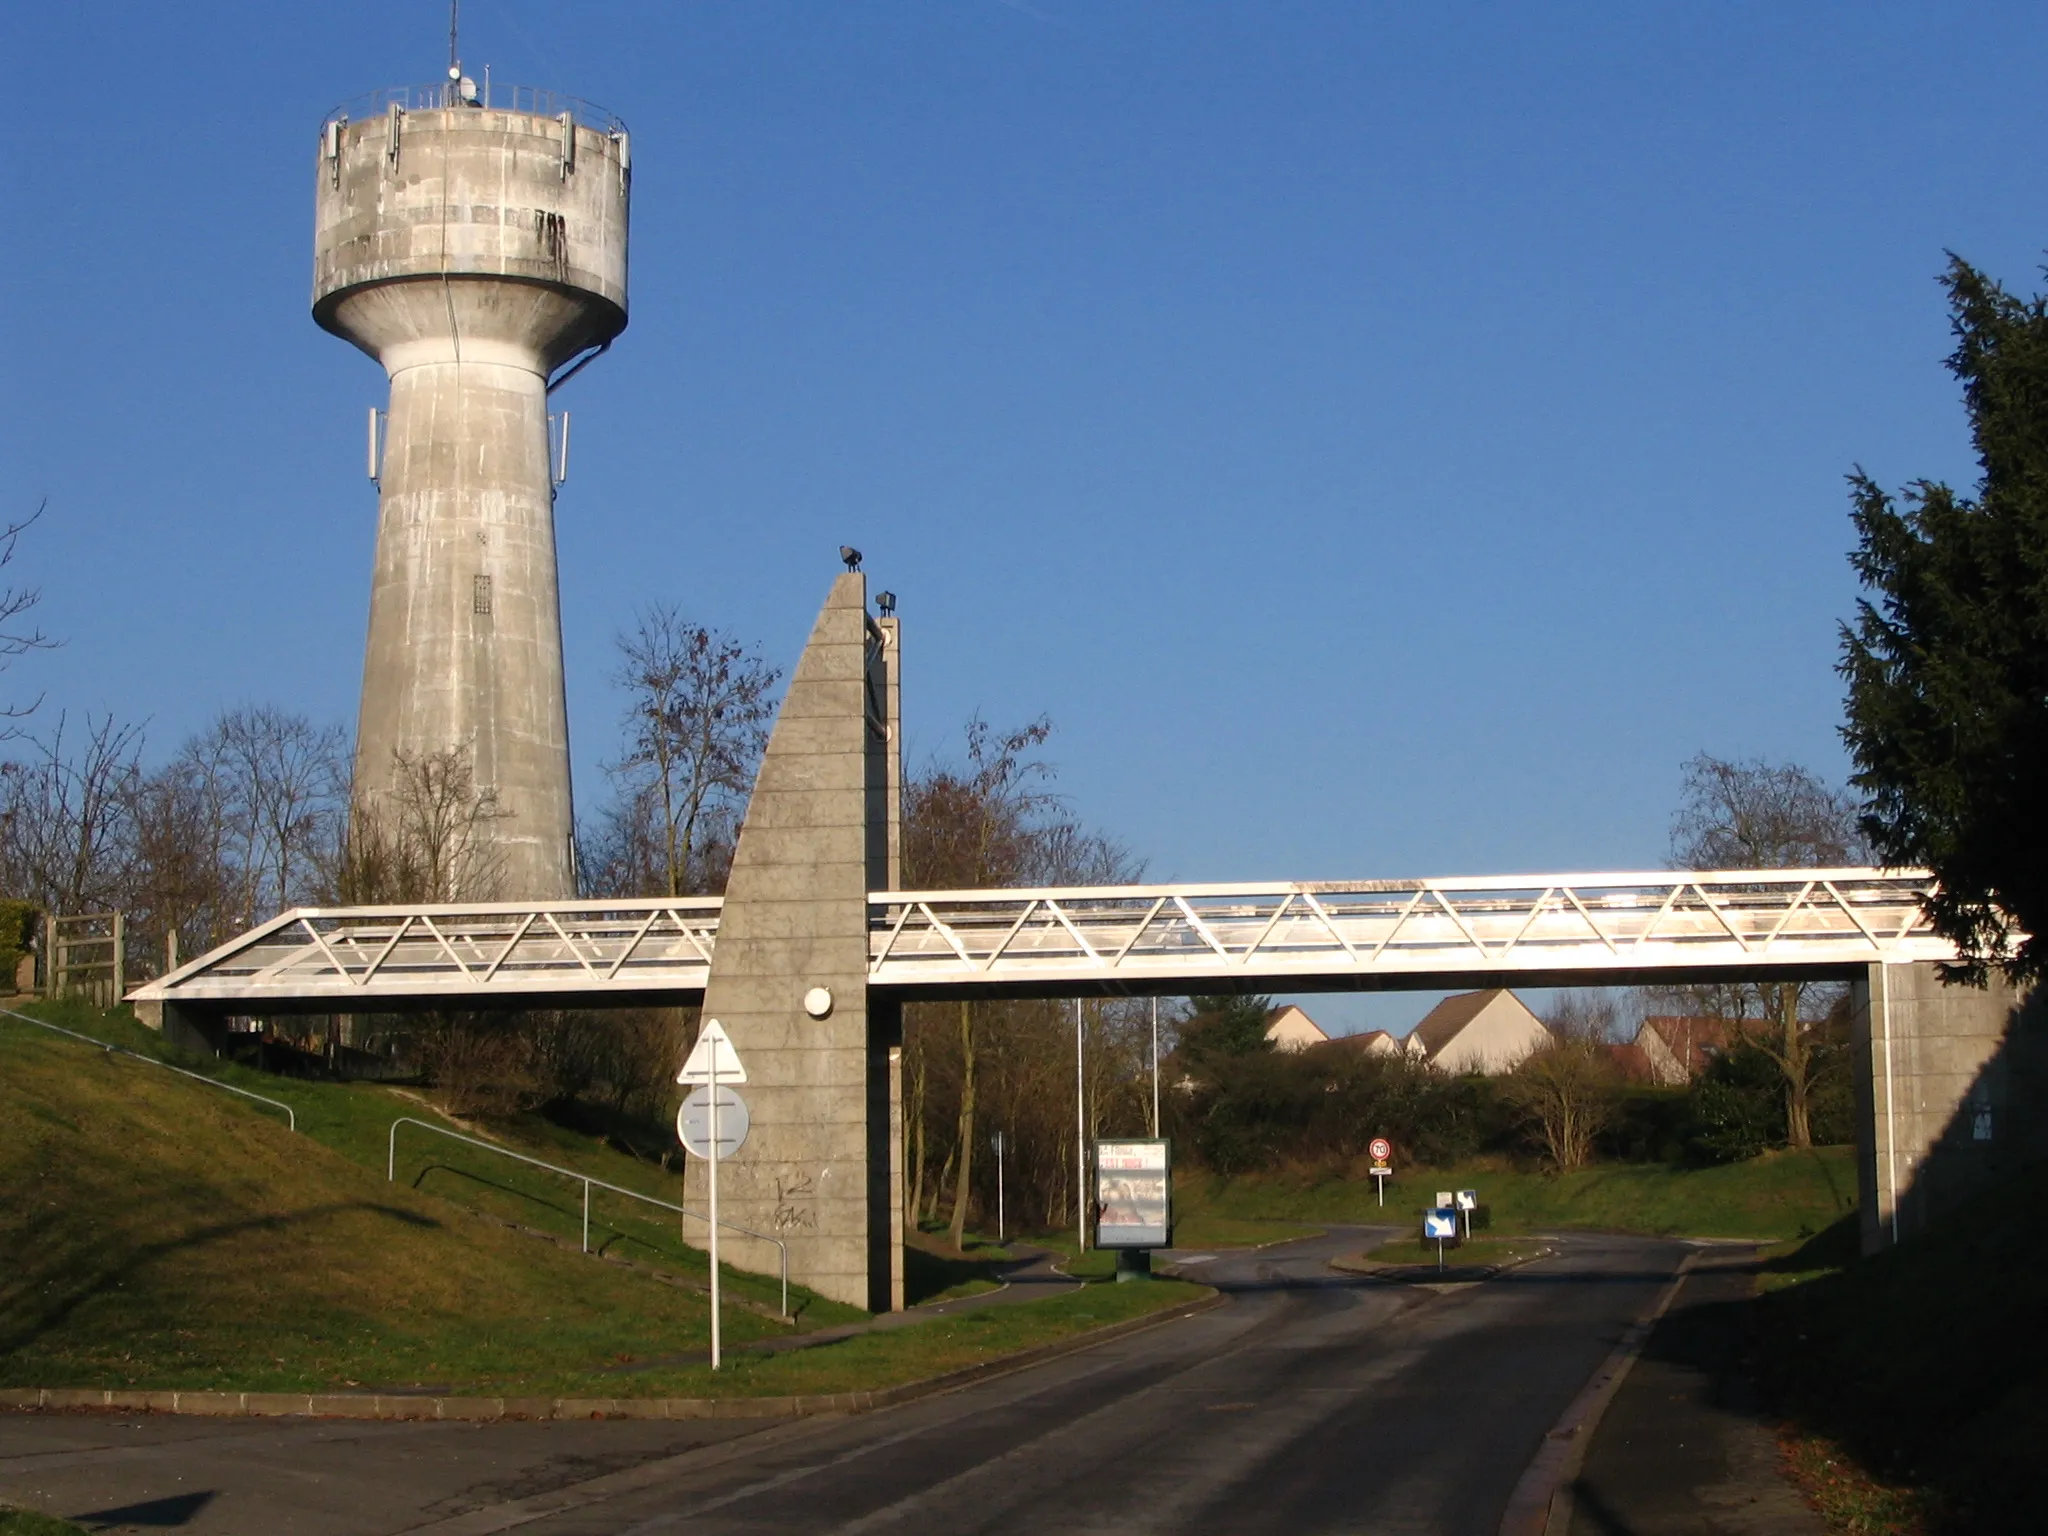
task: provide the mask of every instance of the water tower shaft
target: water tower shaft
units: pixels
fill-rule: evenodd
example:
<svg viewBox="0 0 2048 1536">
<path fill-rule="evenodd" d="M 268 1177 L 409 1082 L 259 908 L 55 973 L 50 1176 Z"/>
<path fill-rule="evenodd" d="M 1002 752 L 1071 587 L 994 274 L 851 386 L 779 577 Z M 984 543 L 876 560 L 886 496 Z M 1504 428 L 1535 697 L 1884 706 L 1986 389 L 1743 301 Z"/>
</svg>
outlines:
<svg viewBox="0 0 2048 1536">
<path fill-rule="evenodd" d="M 465 82 L 386 94 L 352 119 L 338 116 L 323 129 L 318 163 L 314 319 L 382 363 L 391 387 L 381 446 L 379 516 L 356 756 L 356 802 L 393 824 L 423 762 L 457 760 L 496 805 L 480 829 L 491 850 L 463 898 L 573 896 L 573 824 L 554 531 L 547 380 L 580 354 L 607 343 L 625 327 L 630 156 L 623 127 L 578 105 L 522 90 L 510 108 L 475 103 Z"/>
</svg>

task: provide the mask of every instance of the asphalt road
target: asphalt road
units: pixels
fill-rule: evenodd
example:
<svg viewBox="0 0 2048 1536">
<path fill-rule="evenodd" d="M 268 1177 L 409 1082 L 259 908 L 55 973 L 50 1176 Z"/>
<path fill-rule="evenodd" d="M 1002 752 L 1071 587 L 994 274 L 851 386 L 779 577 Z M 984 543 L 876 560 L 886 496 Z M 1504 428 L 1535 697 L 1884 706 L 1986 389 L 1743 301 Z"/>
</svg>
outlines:
<svg viewBox="0 0 2048 1536">
<path fill-rule="evenodd" d="M 1680 1243 L 1581 1235 L 1557 1240 L 1555 1256 L 1489 1282 L 1448 1287 L 1388 1286 L 1334 1275 L 1323 1260 L 1366 1243 L 1357 1229 L 1251 1254 L 1219 1255 L 1193 1270 L 1229 1293 L 1230 1304 L 1031 1369 L 880 1413 L 791 1423 L 408 1425 L 0 1414 L 0 1496 L 111 1530 L 186 1530 L 198 1536 L 376 1536 L 409 1531 L 468 1536 L 515 1529 L 532 1536 L 929 1531 L 1407 1533 L 1496 1535 L 1511 1491 L 1550 1427 L 1684 1256 Z"/>
</svg>

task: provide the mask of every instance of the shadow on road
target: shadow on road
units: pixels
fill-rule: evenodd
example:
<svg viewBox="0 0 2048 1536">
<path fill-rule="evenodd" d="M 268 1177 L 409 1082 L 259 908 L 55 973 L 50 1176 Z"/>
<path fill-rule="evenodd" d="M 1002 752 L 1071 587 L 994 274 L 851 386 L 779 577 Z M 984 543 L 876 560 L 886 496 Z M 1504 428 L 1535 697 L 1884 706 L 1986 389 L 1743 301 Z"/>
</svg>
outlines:
<svg viewBox="0 0 2048 1536">
<path fill-rule="evenodd" d="M 103 1527 L 136 1526 L 148 1528 L 174 1528 L 186 1525 L 216 1498 L 214 1490 L 172 1496 L 84 1514 L 74 1517 L 78 1521 Z"/>
</svg>

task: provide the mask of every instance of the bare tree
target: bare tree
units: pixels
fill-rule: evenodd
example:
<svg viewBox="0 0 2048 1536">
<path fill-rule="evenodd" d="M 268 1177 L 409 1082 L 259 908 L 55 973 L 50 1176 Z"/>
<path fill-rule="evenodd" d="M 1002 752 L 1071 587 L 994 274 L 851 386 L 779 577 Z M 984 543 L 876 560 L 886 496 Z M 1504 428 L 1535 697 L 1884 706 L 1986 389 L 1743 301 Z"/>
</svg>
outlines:
<svg viewBox="0 0 2048 1536">
<path fill-rule="evenodd" d="M 28 620 L 28 615 L 40 602 L 41 594 L 38 588 L 11 585 L 0 588 L 0 671 L 17 656 L 55 644 Z M 39 520 L 48 505 L 44 501 L 31 516 L 0 527 L 0 570 L 13 563 L 20 536 Z M 26 705 L 0 704 L 0 720 L 15 720 L 32 713 L 40 701 Z M 0 740 L 14 734 L 16 728 L 9 726 L 0 730 Z"/>
<path fill-rule="evenodd" d="M 1802 767 L 1762 760 L 1726 761 L 1702 752 L 1685 764 L 1681 801 L 1672 823 L 1671 857 L 1675 867 L 1705 869 L 1849 866 L 1866 863 L 1871 855 L 1857 823 L 1859 806 L 1846 791 L 1835 789 Z M 1776 982 L 1681 990 L 1676 995 L 1684 1005 L 1728 1019 L 1741 1037 L 1775 1062 L 1784 1080 L 1788 1145 L 1801 1148 L 1811 1145 L 1810 1103 L 1823 1022 L 1834 993 L 1809 984 Z"/>
<path fill-rule="evenodd" d="M 633 897 L 666 892 L 665 841 L 658 794 L 651 784 L 616 781 L 614 797 L 592 818 L 580 822 L 577 839 L 579 889 L 588 895 Z"/>
<path fill-rule="evenodd" d="M 750 790 L 773 716 L 773 690 L 782 675 L 730 635 L 687 621 L 674 605 L 657 604 L 641 612 L 633 630 L 615 637 L 621 662 L 613 680 L 628 692 L 625 753 L 609 770 L 622 786 L 621 800 L 654 820 L 663 893 L 675 896 L 704 887 L 701 841 L 710 824 L 735 812 Z"/>
<path fill-rule="evenodd" d="M 502 859 L 490 836 L 490 826 L 504 815 L 495 790 L 478 788 L 468 749 L 459 747 L 418 755 L 394 748 L 391 781 L 378 796 L 358 798 L 329 852 L 322 887 L 327 898 L 343 905 L 494 899 L 502 880 Z"/>
<path fill-rule="evenodd" d="M 658 789 L 650 782 L 615 781 L 616 795 L 594 817 L 582 824 L 578 838 L 579 888 L 591 896 L 641 896 L 668 893 L 667 839 Z M 722 891 L 729 874 L 744 802 L 733 800 L 706 809 L 700 816 L 691 841 L 690 864 L 683 881 L 689 893 Z"/>
<path fill-rule="evenodd" d="M 931 768 L 914 779 L 905 792 L 904 875 L 913 887 L 985 888 L 1029 880 L 1043 864 L 1046 830 L 1040 818 L 1055 799 L 1039 786 L 1051 777 L 1051 766 L 1029 755 L 1047 740 L 1052 726 L 1043 718 L 1009 732 L 997 732 L 977 715 L 967 722 L 964 766 Z M 957 1127 L 951 1162 L 955 1180 L 950 1232 L 956 1249 L 963 1241 L 972 1187 L 977 1111 L 975 1005 L 963 999 L 957 1004 L 959 1064 Z M 922 1070 L 913 1064 L 914 1087 L 922 1099 Z M 923 1135 L 914 1182 L 921 1185 Z"/>
<path fill-rule="evenodd" d="M 1729 762 L 1701 752 L 1684 765 L 1680 804 L 1672 823 L 1671 851 L 1674 867 L 1706 869 L 1801 867 L 1837 867 L 1867 863 L 1870 851 L 1857 823 L 1859 805 L 1845 790 L 1835 789 L 1799 765 L 1770 763 L 1762 758 Z"/>
<path fill-rule="evenodd" d="M 1541 1017 L 1553 1038 L 1602 1044 L 1614 1042 L 1619 1036 L 1621 1009 L 1613 993 L 1604 989 L 1567 990 L 1557 995 Z"/>
<path fill-rule="evenodd" d="M 178 953 L 187 956 L 203 952 L 243 924 L 242 883 L 234 866 L 228 820 L 215 786 L 198 763 L 184 753 L 168 765 L 131 780 L 127 818 L 133 846 L 124 899 L 137 937 L 156 954 L 168 958 L 173 933 Z"/>
<path fill-rule="evenodd" d="M 120 899 L 132 854 L 129 818 L 132 785 L 139 776 L 140 727 L 88 716 L 83 736 L 68 731 L 69 718 L 61 713 L 48 736 L 27 738 L 31 750 L 22 760 L 0 764 L 0 873 L 7 887 L 53 913 L 70 914 L 117 905 Z"/>
<path fill-rule="evenodd" d="M 343 807 L 345 737 L 339 729 L 317 727 L 305 717 L 265 705 L 223 711 L 206 738 L 187 749 L 200 755 L 220 782 L 239 836 L 247 921 L 253 923 L 295 903 L 313 874 L 316 850 L 331 839 L 331 830 Z"/>
<path fill-rule="evenodd" d="M 1560 996 L 1543 1018 L 1551 1038 L 1518 1065 L 1502 1082 L 1503 1099 L 1521 1113 L 1553 1164 L 1563 1172 L 1576 1171 L 1590 1160 L 1596 1135 L 1610 1123 L 1614 1111 L 1613 1090 L 1619 1074 L 1607 1049 L 1618 1017 L 1612 997 L 1599 992 L 1569 992 Z"/>
</svg>

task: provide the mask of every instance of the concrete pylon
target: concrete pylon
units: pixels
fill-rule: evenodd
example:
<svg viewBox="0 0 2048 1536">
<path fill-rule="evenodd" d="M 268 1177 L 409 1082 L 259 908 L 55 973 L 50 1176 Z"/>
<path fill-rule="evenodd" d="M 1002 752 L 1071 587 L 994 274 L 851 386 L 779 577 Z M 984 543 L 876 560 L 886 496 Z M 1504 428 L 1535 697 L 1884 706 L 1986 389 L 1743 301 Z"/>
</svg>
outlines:
<svg viewBox="0 0 2048 1536">
<path fill-rule="evenodd" d="M 900 1006 L 868 998 L 868 892 L 898 887 L 900 860 L 899 634 L 894 620 L 868 616 L 864 576 L 851 572 L 836 579 L 789 686 L 763 758 L 736 847 L 704 997 L 703 1016 L 720 1020 L 748 1071 L 749 1141 L 720 1170 L 721 1218 L 788 1242 L 792 1279 L 838 1301 L 880 1312 L 902 1307 L 902 1172 L 900 1164 Z M 775 1272 L 775 1250 L 728 1232 L 721 1237 L 722 1258 L 765 1274 Z M 687 1173 L 688 1204 L 702 1210 L 705 1165 L 693 1159 Z"/>
<path fill-rule="evenodd" d="M 1996 975 L 1985 987 L 1943 983 L 1938 964 L 1871 964 L 1852 984 L 1852 1062 L 1856 1091 L 1861 1251 L 1869 1254 L 1914 1237 L 1931 1221 L 2048 1152 L 2040 1115 L 2048 1085 L 2033 1037 L 2020 1027 L 2033 1011 L 2028 999 Z"/>
<path fill-rule="evenodd" d="M 389 418 L 382 435 L 379 519 L 357 743 L 357 805 L 388 805 L 422 764 L 455 752 L 496 807 L 462 897 L 549 898 L 575 895 L 570 774 L 553 516 L 554 482 L 547 400 L 549 375 L 585 349 L 608 342 L 626 326 L 627 152 L 624 131 L 557 116 L 463 105 L 450 86 L 443 105 L 388 103 L 377 115 L 327 124 L 318 161 L 314 319 L 382 363 L 390 379 Z"/>
</svg>

